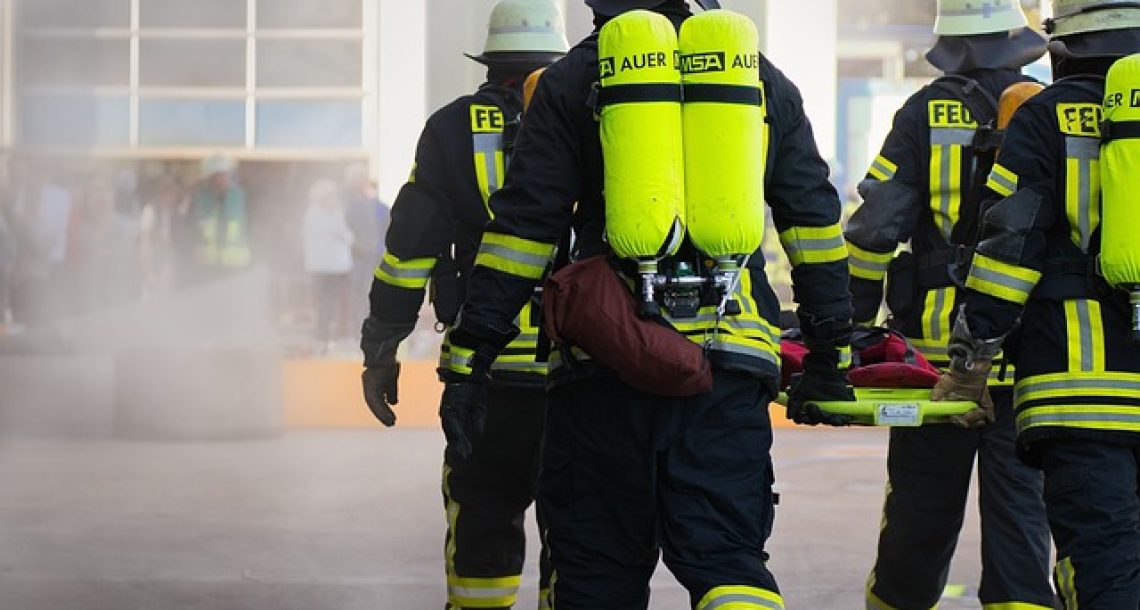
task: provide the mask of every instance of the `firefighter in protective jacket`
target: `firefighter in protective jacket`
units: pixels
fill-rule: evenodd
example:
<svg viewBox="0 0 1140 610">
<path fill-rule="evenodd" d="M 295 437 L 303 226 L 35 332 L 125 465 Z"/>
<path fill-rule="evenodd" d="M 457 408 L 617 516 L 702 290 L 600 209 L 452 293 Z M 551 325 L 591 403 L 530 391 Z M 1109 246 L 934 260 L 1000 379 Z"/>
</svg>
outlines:
<svg viewBox="0 0 1140 610">
<path fill-rule="evenodd" d="M 1100 187 L 1107 169 L 1102 156 L 1102 105 L 1105 101 L 1105 75 L 1115 60 L 1140 51 L 1140 3 L 1085 0 L 1054 0 L 1053 18 L 1046 23 L 1056 82 L 1025 103 L 1014 116 L 985 187 L 994 204 L 987 212 L 966 285 L 965 306 L 956 318 L 949 347 L 951 366 L 936 388 L 936 396 L 978 399 L 997 350 L 1002 346 L 1016 364 L 1015 402 L 1018 451 L 1024 459 L 1044 471 L 1044 495 L 1058 560 L 1053 574 L 1058 592 L 1066 608 L 1136 608 L 1140 604 L 1140 349 L 1130 341 L 1128 293 L 1107 286 L 1096 262 L 1106 247 L 1101 217 L 1113 202 L 1103 198 Z M 1118 178 L 1133 181 L 1132 197 L 1136 191 L 1136 173 Z M 1137 103 L 1122 96 L 1122 104 Z M 1134 81 L 1127 90 L 1140 88 Z"/>
<path fill-rule="evenodd" d="M 913 95 L 897 112 L 892 129 L 859 188 L 864 202 L 851 218 L 846 233 L 856 321 L 874 323 L 883 297 L 883 281 L 887 278 L 891 325 L 905 334 L 933 364 L 945 369 L 952 314 L 964 296 L 960 286 L 976 231 L 980 200 L 975 184 L 985 179 L 1001 135 L 995 128 L 998 99 L 1007 87 L 1027 80 L 1020 68 L 1045 54 L 1045 38 L 1029 28 L 1017 0 L 983 6 L 962 0 L 939 0 L 935 32 L 939 37 L 926 59 L 946 74 Z M 1052 594 L 1048 582 L 1049 544 L 1040 473 L 1020 463 L 1015 455 L 1011 384 L 991 379 L 997 421 L 977 430 L 949 424 L 891 428 L 887 488 L 876 562 L 866 585 L 867 608 L 913 610 L 932 608 L 941 596 L 963 520 L 975 456 L 978 460 L 983 570 L 979 594 L 983 605 L 1017 604 L 1017 608 L 1052 608 Z M 911 251 L 895 256 L 897 246 L 909 240 Z"/>
<path fill-rule="evenodd" d="M 770 421 L 765 407 L 776 393 L 779 305 L 764 276 L 762 254 L 750 251 L 729 289 L 739 311 L 719 307 L 714 293 L 663 290 L 657 314 L 650 298 L 642 300 L 643 311 L 704 348 L 713 367 L 711 392 L 676 399 L 634 389 L 599 361 L 613 355 L 585 353 L 574 345 L 561 345 L 551 358 L 547 423 L 539 485 L 539 507 L 547 519 L 547 540 L 555 573 L 552 586 L 554 607 L 564 610 L 647 608 L 649 579 L 662 552 L 667 566 L 689 591 L 693 608 L 782 609 L 783 603 L 762 551 L 773 517 Z M 440 410 L 453 438 L 478 438 L 487 369 L 518 331 L 512 321 L 552 259 L 608 256 L 632 285 L 653 272 L 617 255 L 613 204 L 622 180 L 641 181 L 637 164 L 621 158 L 628 173 L 613 175 L 613 147 L 660 136 L 677 125 L 651 124 L 616 139 L 596 108 L 597 84 L 642 68 L 666 75 L 678 55 L 665 51 L 635 56 L 598 58 L 610 21 L 664 36 L 696 20 L 683 0 L 587 0 L 599 29 L 544 72 L 528 112 L 504 187 L 491 198 L 496 215 L 483 237 L 464 307 L 450 338 L 455 358 Z M 757 55 L 733 59 L 758 71 L 762 84 L 729 87 L 735 98 L 710 85 L 701 90 L 727 104 L 763 104 L 768 118 L 757 135 L 767 151 L 752 177 L 764 176 L 764 195 L 793 265 L 800 315 L 812 353 L 797 393 L 799 400 L 852 398 L 839 367 L 849 344 L 851 307 L 847 287 L 846 253 L 839 224 L 840 203 L 813 139 L 798 91 L 771 63 Z M 714 261 L 700 256 L 693 242 L 671 231 L 684 224 L 665 222 L 663 235 L 679 238 L 664 245 L 657 268 L 672 269 L 677 283 L 703 282 Z M 652 113 L 680 100 L 676 81 L 629 90 L 628 104 L 656 98 Z M 663 163 L 676 163 L 675 147 L 641 159 L 641 171 L 658 172 Z M 571 227 L 574 235 L 572 252 L 554 253 Z M 752 126 L 755 114 L 748 110 L 737 117 Z M 703 63 L 681 58 L 681 66 Z M 649 180 L 649 188 L 669 186 Z"/>
<path fill-rule="evenodd" d="M 369 408 L 386 427 L 394 424 L 396 417 L 390 406 L 397 404 L 397 345 L 412 332 L 430 280 L 436 315 L 443 324 L 453 322 L 474 262 L 484 225 L 493 215 L 489 196 L 502 186 L 509 161 L 509 145 L 523 108 L 522 89 L 527 75 L 563 56 L 567 48 L 560 11 L 552 0 L 500 0 L 492 10 L 484 53 L 470 58 L 488 67 L 488 80 L 474 93 L 457 99 L 432 114 L 421 134 L 411 175 L 394 202 L 385 253 L 375 272 L 370 295 L 370 314 L 361 330 L 364 355 L 363 391 Z M 534 308 L 524 299 L 510 316 L 523 330 L 490 366 L 485 433 L 476 446 L 461 448 L 472 455 L 462 460 L 454 458 L 460 448 L 449 445 L 444 461 L 442 486 L 447 516 L 446 562 L 449 608 L 508 608 L 514 606 L 524 560 L 524 511 L 533 501 L 545 405 L 544 386 L 546 363 L 536 356 L 538 336 Z M 546 607 L 548 569 L 543 562 L 540 607 Z M 440 361 L 449 363 L 454 347 L 445 341 Z"/>
</svg>

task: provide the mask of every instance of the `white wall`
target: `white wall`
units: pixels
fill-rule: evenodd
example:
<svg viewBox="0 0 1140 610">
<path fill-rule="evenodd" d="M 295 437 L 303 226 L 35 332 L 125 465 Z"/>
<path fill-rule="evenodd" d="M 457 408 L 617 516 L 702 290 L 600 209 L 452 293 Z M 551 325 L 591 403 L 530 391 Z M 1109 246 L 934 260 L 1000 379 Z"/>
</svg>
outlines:
<svg viewBox="0 0 1140 610">
<path fill-rule="evenodd" d="M 407 178 L 414 159 L 414 149 L 426 116 L 426 84 L 427 6 L 428 0 L 371 0 L 375 5 L 374 13 L 379 24 L 377 50 L 378 98 L 379 111 L 376 150 L 376 171 L 380 197 L 390 203 Z"/>
<path fill-rule="evenodd" d="M 836 61 L 837 41 L 837 0 L 754 0 L 751 4 L 764 4 L 765 8 L 760 25 L 762 32 L 763 50 L 767 57 L 796 84 L 804 98 L 804 108 L 811 122 L 821 154 L 826 161 L 836 157 L 837 89 Z"/>
</svg>

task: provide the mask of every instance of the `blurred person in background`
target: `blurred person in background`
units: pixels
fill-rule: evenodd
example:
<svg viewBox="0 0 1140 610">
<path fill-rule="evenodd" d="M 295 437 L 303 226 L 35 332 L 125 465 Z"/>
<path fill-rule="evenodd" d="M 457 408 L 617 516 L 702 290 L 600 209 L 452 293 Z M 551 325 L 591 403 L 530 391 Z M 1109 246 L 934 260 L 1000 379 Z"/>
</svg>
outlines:
<svg viewBox="0 0 1140 610">
<path fill-rule="evenodd" d="M 11 302 L 11 278 L 15 263 L 16 249 L 15 234 L 10 227 L 10 178 L 8 173 L 7 160 L 3 159 L 0 163 L 0 336 L 6 334 L 12 323 Z"/>
<path fill-rule="evenodd" d="M 79 307 L 75 313 L 84 313 L 131 301 L 138 297 L 139 277 L 139 224 L 137 215 L 125 213 L 119 209 L 116 183 L 104 176 L 96 175 L 90 179 L 72 216 L 70 229 L 71 237 L 68 259 L 79 294 L 74 304 Z"/>
<path fill-rule="evenodd" d="M 1021 69 L 1045 54 L 1045 39 L 1030 28 L 1018 2 L 1010 0 L 982 4 L 965 0 L 939 0 L 934 32 L 939 38 L 925 58 L 945 75 L 911 96 L 897 113 L 891 131 L 859 188 L 864 202 L 849 220 L 846 233 L 856 322 L 872 326 L 878 314 L 886 280 L 892 327 L 906 335 L 936 367 L 947 368 L 952 314 L 963 301 L 962 277 L 969 262 L 983 206 L 979 195 L 1002 135 L 994 129 L 1003 91 L 1023 89 L 1031 79 Z M 888 480 L 876 561 L 867 582 L 866 608 L 926 609 L 935 606 L 942 595 L 963 522 L 975 461 L 978 473 L 982 571 L 978 595 L 985 608 L 1052 609 L 1053 594 L 1048 582 L 1050 549 L 1040 473 L 1020 463 L 1016 456 L 1012 380 L 999 378 L 996 367 L 989 383 L 997 416 L 984 418 L 979 410 L 960 423 L 972 430 L 951 424 L 890 428 Z M 899 244 L 909 241 L 911 251 L 894 257 Z"/>
<path fill-rule="evenodd" d="M 517 121 L 523 109 L 523 84 L 529 74 L 563 56 L 568 48 L 558 5 L 550 0 L 500 0 L 492 8 L 484 53 L 470 58 L 487 66 L 487 80 L 475 93 L 458 98 L 430 116 L 421 134 L 411 175 L 394 202 L 385 250 L 371 282 L 370 313 L 362 328 L 364 396 L 372 412 L 383 425 L 394 426 L 400 366 L 396 351 L 414 329 L 430 278 L 437 321 L 448 324 L 454 323 L 485 225 L 493 215 L 488 202 L 510 170 L 508 124 Z M 538 329 L 533 300 L 514 312 L 523 332 L 490 367 L 485 435 L 474 446 L 453 441 L 453 428 L 443 422 L 448 444 L 444 457 L 442 488 L 447 518 L 445 557 L 449 610 L 512 608 L 515 604 L 525 557 L 524 515 L 535 496 L 539 450 L 545 414 L 545 363 L 537 355 Z M 439 376 L 445 381 L 452 360 L 461 360 L 465 352 L 444 342 Z M 540 608 L 547 608 L 550 572 L 544 551 L 540 568 Z"/>
<path fill-rule="evenodd" d="M 16 323 L 29 326 L 41 325 L 57 317 L 68 300 L 64 295 L 61 279 L 68 248 L 68 230 L 73 204 L 73 197 L 71 191 L 48 175 L 41 166 L 42 161 L 25 160 L 13 172 L 14 184 L 10 228 L 15 235 L 16 251 L 12 282 L 12 311 Z M 53 290 L 53 280 L 58 282 Z"/>
<path fill-rule="evenodd" d="M 389 208 L 377 198 L 368 173 L 367 165 L 358 162 L 351 164 L 345 169 L 343 189 L 347 222 L 353 233 L 354 237 L 349 320 L 363 320 L 367 315 L 368 293 L 375 264 L 384 254 L 384 236 L 389 224 Z"/>
<path fill-rule="evenodd" d="M 252 263 L 252 255 L 245 193 L 234 177 L 236 163 L 228 157 L 212 156 L 202 161 L 199 182 L 192 193 L 189 220 L 194 232 L 192 263 L 188 267 L 188 284 L 217 279 L 248 269 Z"/>
<path fill-rule="evenodd" d="M 311 278 L 311 285 L 317 313 L 313 339 L 322 351 L 326 351 L 335 340 L 347 336 L 347 316 L 350 275 L 353 267 L 353 251 L 354 235 L 347 222 L 344 205 L 339 187 L 332 180 L 320 180 L 310 188 L 308 206 L 304 216 L 303 227 L 304 268 Z"/>
<path fill-rule="evenodd" d="M 157 180 L 153 192 L 142 207 L 139 219 L 140 238 L 139 249 L 142 278 L 142 293 L 144 297 L 167 290 L 173 285 L 180 238 L 178 230 L 181 218 L 186 216 L 188 199 L 176 176 L 164 174 Z"/>
</svg>

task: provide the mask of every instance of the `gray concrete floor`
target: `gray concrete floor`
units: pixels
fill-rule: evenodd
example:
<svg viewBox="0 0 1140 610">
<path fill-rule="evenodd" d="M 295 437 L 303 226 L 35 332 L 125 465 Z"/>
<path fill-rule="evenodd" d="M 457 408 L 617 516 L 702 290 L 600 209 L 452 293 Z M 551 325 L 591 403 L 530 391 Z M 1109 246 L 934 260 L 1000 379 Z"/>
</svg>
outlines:
<svg viewBox="0 0 1140 610">
<path fill-rule="evenodd" d="M 433 430 L 299 431 L 265 441 L 194 443 L 0 439 L 0 609 L 7 610 L 214 610 L 437 609 L 442 607 L 442 511 L 438 489 L 442 436 Z M 820 610 L 861 608 L 864 579 L 873 560 L 884 481 L 885 430 L 777 430 L 775 455 L 781 503 L 769 551 L 789 608 Z M 951 582 L 973 586 L 979 574 L 977 518 L 972 509 L 951 572 Z M 687 595 L 662 566 L 653 582 L 653 609 L 687 608 Z M 532 544 L 519 608 L 533 608 L 536 550 Z M 979 608 L 969 594 L 943 602 L 942 609 Z"/>
</svg>

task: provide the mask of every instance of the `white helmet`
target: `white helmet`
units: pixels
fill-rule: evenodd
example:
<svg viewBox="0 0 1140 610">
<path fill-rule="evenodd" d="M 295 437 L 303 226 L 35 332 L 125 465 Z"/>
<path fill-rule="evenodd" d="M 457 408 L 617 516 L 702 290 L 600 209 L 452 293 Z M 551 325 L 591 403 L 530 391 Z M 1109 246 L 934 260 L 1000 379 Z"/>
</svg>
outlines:
<svg viewBox="0 0 1140 610">
<path fill-rule="evenodd" d="M 1140 2 L 1122 2 L 1103 0 L 1053 0 L 1053 17 L 1045 22 L 1046 30 L 1051 36 L 1049 51 L 1064 57 L 1099 57 L 1121 56 L 1140 51 Z"/>
<path fill-rule="evenodd" d="M 558 5 L 551 0 L 499 0 L 492 9 L 489 20 L 488 33 L 482 54 L 468 57 L 485 64 L 500 63 L 548 63 L 565 54 L 569 46 L 566 38 L 563 18 Z"/>
<path fill-rule="evenodd" d="M 1112 2 L 1105 0 L 1053 0 L 1054 16 L 1047 21 L 1049 32 L 1052 36 L 1062 36 L 1081 33 L 1140 27 L 1140 3 Z"/>
<path fill-rule="evenodd" d="M 934 34 L 941 36 L 965 36 L 1009 31 L 1027 27 L 1028 22 L 1018 0 L 937 0 L 937 15 L 934 27 Z"/>
</svg>

